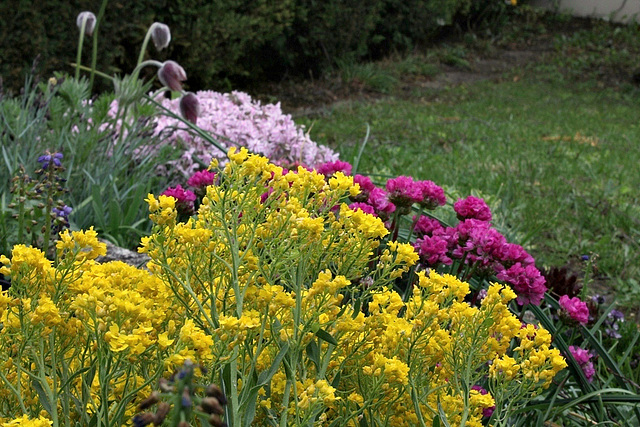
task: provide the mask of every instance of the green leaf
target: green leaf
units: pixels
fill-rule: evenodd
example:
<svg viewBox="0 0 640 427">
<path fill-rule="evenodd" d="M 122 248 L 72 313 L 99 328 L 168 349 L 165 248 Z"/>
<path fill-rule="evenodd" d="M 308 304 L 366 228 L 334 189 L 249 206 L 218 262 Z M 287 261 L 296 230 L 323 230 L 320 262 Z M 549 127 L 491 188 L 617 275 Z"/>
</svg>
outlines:
<svg viewBox="0 0 640 427">
<path fill-rule="evenodd" d="M 321 339 L 333 345 L 337 346 L 338 344 L 334 337 L 329 334 L 329 333 L 322 329 L 318 329 L 315 333 L 316 336 Z"/>
<path fill-rule="evenodd" d="M 50 397 L 45 391 L 41 384 L 39 379 L 33 378 L 32 383 L 33 388 L 37 391 L 41 405 L 52 417 L 53 415 L 53 406 L 51 402 Z"/>
</svg>

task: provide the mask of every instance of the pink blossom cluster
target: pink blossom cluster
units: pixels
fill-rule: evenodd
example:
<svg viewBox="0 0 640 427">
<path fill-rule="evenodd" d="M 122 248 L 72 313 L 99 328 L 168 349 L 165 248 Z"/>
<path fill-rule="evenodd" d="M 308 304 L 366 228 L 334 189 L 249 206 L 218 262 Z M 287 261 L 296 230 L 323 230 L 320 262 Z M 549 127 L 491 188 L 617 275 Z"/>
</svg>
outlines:
<svg viewBox="0 0 640 427">
<path fill-rule="evenodd" d="M 593 364 L 591 360 L 590 360 L 593 356 L 589 351 L 579 347 L 573 346 L 569 346 L 569 350 L 571 354 L 581 368 L 587 380 L 590 382 L 592 381 L 595 374 L 595 369 Z"/>
<path fill-rule="evenodd" d="M 236 91 L 225 94 L 212 91 L 200 91 L 195 94 L 199 100 L 200 112 L 197 123 L 200 128 L 209 133 L 224 147 L 237 146 L 246 147 L 252 152 L 264 155 L 277 164 L 286 165 L 299 164 L 312 167 L 327 162 L 337 160 L 338 155 L 333 151 L 312 141 L 302 128 L 296 125 L 291 116 L 283 113 L 279 104 L 263 104 L 252 99 L 248 94 Z M 189 176 L 199 167 L 193 158 L 198 158 L 207 165 L 212 158 L 226 159 L 226 154 L 197 136 L 193 136 L 179 121 L 167 116 L 156 117 L 155 134 L 166 137 L 171 144 L 183 148 L 182 157 L 171 165 L 185 176 Z M 180 100 L 163 99 L 162 105 L 176 114 L 180 114 Z"/>
<path fill-rule="evenodd" d="M 483 199 L 472 196 L 468 196 L 467 198 L 458 200 L 454 205 L 454 210 L 457 215 L 459 220 L 470 219 L 475 219 L 483 221 L 491 221 L 492 217 L 489 207 Z"/>
<path fill-rule="evenodd" d="M 487 222 L 476 219 L 465 219 L 453 227 L 439 227 L 429 218 L 423 216 L 416 220 L 417 239 L 414 245 L 423 263 L 430 267 L 435 267 L 441 264 L 450 265 L 455 260 L 459 260 L 472 267 L 476 273 L 488 275 L 495 274 L 498 279 L 509 284 L 518 295 L 517 302 L 522 305 L 529 303 L 539 305 L 542 300 L 547 289 L 545 285 L 545 279 L 534 265 L 534 259 L 519 245 L 507 242 L 506 238 Z"/>
<path fill-rule="evenodd" d="M 213 184 L 216 178 L 216 174 L 207 170 L 203 170 L 194 173 L 187 181 L 187 185 L 194 188 L 198 194 L 203 195 L 205 194 L 206 187 Z"/>
<path fill-rule="evenodd" d="M 571 319 L 581 324 L 587 324 L 589 320 L 589 309 L 586 303 L 582 301 L 577 297 L 570 298 L 566 295 L 560 296 L 559 303 L 563 311 L 563 313 Z"/>
<path fill-rule="evenodd" d="M 422 264 L 431 268 L 446 265 L 451 265 L 456 261 L 466 264 L 476 274 L 488 276 L 493 275 L 510 285 L 518 295 L 517 301 L 520 305 L 529 304 L 539 305 L 547 289 L 545 278 L 535 266 L 533 257 L 520 245 L 509 243 L 503 235 L 490 225 L 491 212 L 484 200 L 471 196 L 457 202 L 455 210 L 462 219 L 455 227 L 445 227 L 436 219 L 423 215 L 418 218 L 414 217 L 413 231 L 416 237 L 414 247 L 418 253 Z M 353 181 L 360 186 L 360 193 L 352 198 L 351 207 L 378 216 L 384 221 L 388 221 L 392 215 L 403 215 L 409 213 L 413 204 L 418 204 L 425 208 L 431 209 L 445 204 L 446 200 L 443 189 L 430 181 L 416 181 L 410 176 L 401 176 L 388 180 L 384 189 L 374 185 L 370 178 L 356 174 Z M 320 166 L 316 169 L 332 174 L 336 171 L 351 172 L 351 166 L 345 162 L 332 162 Z M 396 224 L 387 222 L 387 227 L 391 229 Z"/>
<path fill-rule="evenodd" d="M 388 180 L 386 184 L 386 188 L 389 200 L 399 208 L 405 209 L 417 202 L 427 209 L 433 209 L 446 203 L 446 199 L 443 189 L 431 181 L 414 181 L 412 177 L 406 176 L 398 176 L 400 177 Z"/>
<path fill-rule="evenodd" d="M 195 193 L 189 190 L 185 190 L 180 184 L 175 187 L 170 187 L 164 191 L 161 195 L 170 196 L 176 199 L 176 209 L 180 214 L 189 215 L 193 214 L 194 210 L 194 202 L 196 201 L 196 197 Z"/>
</svg>

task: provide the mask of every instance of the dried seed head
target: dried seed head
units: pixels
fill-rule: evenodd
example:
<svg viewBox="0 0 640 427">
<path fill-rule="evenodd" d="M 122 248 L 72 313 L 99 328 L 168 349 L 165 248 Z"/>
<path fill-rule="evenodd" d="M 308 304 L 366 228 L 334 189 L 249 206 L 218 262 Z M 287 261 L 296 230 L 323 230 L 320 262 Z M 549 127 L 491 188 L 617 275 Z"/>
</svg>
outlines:
<svg viewBox="0 0 640 427">
<path fill-rule="evenodd" d="M 157 22 L 150 27 L 150 32 L 152 40 L 156 49 L 160 51 L 168 46 L 171 40 L 171 35 L 169 27 L 167 25 Z"/>
<path fill-rule="evenodd" d="M 175 391 L 175 389 L 169 382 L 166 378 L 160 378 L 159 383 L 159 388 L 162 392 L 167 393 L 171 393 Z"/>
<path fill-rule="evenodd" d="M 218 415 L 214 414 L 212 414 L 208 419 L 208 421 L 211 426 L 218 427 L 227 427 L 227 424 L 222 421 Z"/>
<path fill-rule="evenodd" d="M 143 410 L 147 409 L 159 401 L 160 394 L 156 391 L 153 391 L 149 396 L 149 397 L 143 400 L 138 406 L 139 410 Z"/>
<path fill-rule="evenodd" d="M 190 92 L 188 92 L 181 98 L 180 103 L 180 108 L 181 114 L 185 119 L 194 124 L 197 124 L 197 120 L 200 113 L 200 106 L 199 101 L 196 95 Z"/>
<path fill-rule="evenodd" d="M 77 18 L 76 23 L 79 29 L 83 28 L 82 27 L 83 21 L 87 20 L 86 21 L 85 28 L 85 35 L 91 36 L 95 27 L 96 21 L 96 17 L 93 13 L 88 11 L 85 11 L 78 14 Z"/>
<path fill-rule="evenodd" d="M 169 412 L 171 408 L 170 404 L 166 402 L 160 402 L 157 409 L 154 420 L 154 425 L 159 426 L 164 422 L 164 420 Z"/>
<path fill-rule="evenodd" d="M 134 416 L 133 421 L 133 426 L 136 427 L 143 427 L 148 425 L 154 422 L 154 414 L 147 412 L 146 413 L 138 414 Z"/>
<path fill-rule="evenodd" d="M 224 409 L 218 400 L 214 397 L 206 397 L 201 400 L 201 405 L 204 411 L 211 414 L 211 413 L 221 415 L 224 413 Z"/>
<path fill-rule="evenodd" d="M 187 78 L 186 74 L 184 70 L 179 64 L 174 61 L 168 60 L 170 61 L 165 61 L 158 71 L 158 77 L 161 83 L 172 90 L 180 92 L 182 88 L 181 82 L 186 80 Z"/>
<path fill-rule="evenodd" d="M 215 384 L 211 384 L 209 385 L 208 385 L 205 392 L 207 396 L 214 397 L 221 403 L 219 404 L 225 405 L 227 404 L 227 400 L 224 394 L 220 388 Z"/>
</svg>

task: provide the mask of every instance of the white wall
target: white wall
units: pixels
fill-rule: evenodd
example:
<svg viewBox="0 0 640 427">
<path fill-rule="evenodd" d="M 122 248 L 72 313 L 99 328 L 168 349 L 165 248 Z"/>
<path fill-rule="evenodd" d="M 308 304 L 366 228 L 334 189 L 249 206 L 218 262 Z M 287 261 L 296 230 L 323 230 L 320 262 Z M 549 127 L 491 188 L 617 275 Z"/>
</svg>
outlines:
<svg viewBox="0 0 640 427">
<path fill-rule="evenodd" d="M 577 16 L 596 17 L 612 20 L 618 22 L 626 22 L 634 19 L 640 23 L 640 0 L 531 0 L 530 4 L 552 10 L 571 13 Z"/>
</svg>

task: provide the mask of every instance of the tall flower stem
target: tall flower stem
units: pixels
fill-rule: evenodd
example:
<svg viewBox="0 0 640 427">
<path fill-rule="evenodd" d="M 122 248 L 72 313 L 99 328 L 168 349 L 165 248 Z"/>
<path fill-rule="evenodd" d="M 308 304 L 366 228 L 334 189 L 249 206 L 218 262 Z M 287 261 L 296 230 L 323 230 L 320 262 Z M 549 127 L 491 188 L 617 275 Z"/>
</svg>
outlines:
<svg viewBox="0 0 640 427">
<path fill-rule="evenodd" d="M 108 0 L 103 0 L 97 17 L 95 26 L 93 39 L 92 54 L 91 71 L 89 83 L 89 91 L 93 90 L 92 89 L 94 80 L 97 61 L 98 39 L 97 33 L 98 33 L 99 26 L 105 13 Z M 80 63 L 78 59 L 78 64 Z"/>
<path fill-rule="evenodd" d="M 85 16 L 81 24 L 80 33 L 77 52 L 76 61 L 75 79 L 78 80 L 80 76 L 81 56 L 82 52 L 85 33 L 86 29 L 87 17 Z"/>
</svg>

